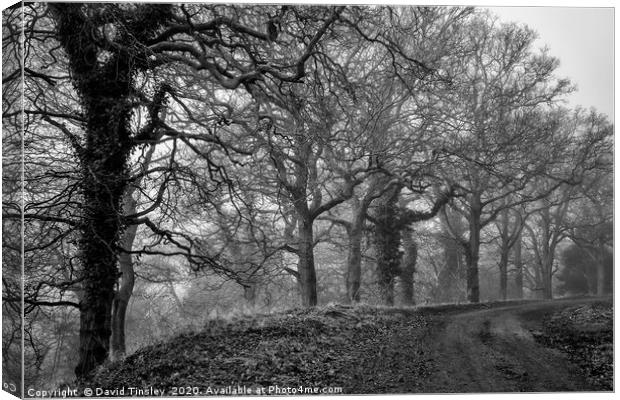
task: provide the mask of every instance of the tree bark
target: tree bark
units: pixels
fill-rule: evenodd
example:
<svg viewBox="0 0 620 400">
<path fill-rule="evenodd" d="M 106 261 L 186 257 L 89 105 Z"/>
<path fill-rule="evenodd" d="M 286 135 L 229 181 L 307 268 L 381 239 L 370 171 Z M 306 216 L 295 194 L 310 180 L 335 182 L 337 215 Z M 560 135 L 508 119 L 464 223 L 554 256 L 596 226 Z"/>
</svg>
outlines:
<svg viewBox="0 0 620 400">
<path fill-rule="evenodd" d="M 513 249 L 514 253 L 515 278 L 516 296 L 517 299 L 523 299 L 523 273 L 522 250 L 522 238 L 520 232 L 517 238 Z"/>
<path fill-rule="evenodd" d="M 543 298 L 548 300 L 553 298 L 552 283 L 552 276 L 553 260 L 546 257 L 545 263 L 543 266 L 542 282 L 543 286 L 542 294 L 543 292 Z"/>
<path fill-rule="evenodd" d="M 553 299 L 553 294 L 552 280 L 553 272 L 553 267 L 555 256 L 555 249 L 560 240 L 560 233 L 556 230 L 551 229 L 553 225 L 559 225 L 562 220 L 564 214 L 568 203 L 566 203 L 552 213 L 550 206 L 545 207 L 540 210 L 541 219 L 542 239 L 540 242 L 542 245 L 541 257 L 542 287 L 542 293 L 543 299 Z"/>
<path fill-rule="evenodd" d="M 543 280 L 543 276 L 544 274 L 542 265 L 538 263 L 537 262 L 534 266 L 534 288 L 535 292 L 534 294 L 534 298 L 539 299 L 544 299 L 543 290 L 544 285 Z"/>
<path fill-rule="evenodd" d="M 359 207 L 354 207 L 354 216 L 349 231 L 349 245 L 347 257 L 346 285 L 347 295 L 347 301 L 356 303 L 360 301 L 361 273 L 361 261 L 362 257 L 361 252 L 361 247 L 363 236 L 363 222 L 364 224 L 366 209 L 362 210 L 360 205 Z"/>
<path fill-rule="evenodd" d="M 121 245 L 127 252 L 122 252 L 119 256 L 119 263 L 121 276 L 118 290 L 116 292 L 112 305 L 112 315 L 111 347 L 110 356 L 112 360 L 120 360 L 126 355 L 125 323 L 128 304 L 133 292 L 135 279 L 132 254 L 128 252 L 132 250 L 137 230 L 137 225 L 132 225 L 127 227 L 122 236 Z M 130 191 L 125 197 L 125 215 L 130 215 L 136 213 L 136 202 L 133 198 Z"/>
<path fill-rule="evenodd" d="M 105 130 L 113 116 L 109 115 L 108 111 L 111 107 L 106 100 L 91 105 L 90 110 L 89 127 L 84 158 L 85 162 L 82 181 L 84 197 L 83 225 L 82 236 L 80 243 L 83 272 L 84 295 L 81 303 L 79 363 L 76 368 L 78 378 L 83 377 L 97 366 L 104 362 L 108 355 L 111 326 L 111 311 L 114 294 L 114 287 L 118 277 L 116 247 L 122 227 L 119 210 L 127 176 L 125 167 L 128 155 L 127 151 L 119 151 L 118 142 L 126 142 L 128 134 L 121 125 L 109 130 Z"/>
<path fill-rule="evenodd" d="M 500 299 L 505 301 L 507 298 L 508 274 L 508 262 L 510 247 L 509 218 L 507 207 L 500 213 L 500 222 L 501 226 L 500 233 L 500 239 L 501 241 L 500 246 L 499 275 Z"/>
<path fill-rule="evenodd" d="M 352 209 L 352 219 L 348 227 L 349 244 L 347 258 L 346 282 L 347 296 L 347 301 L 356 303 L 360 301 L 361 273 L 362 249 L 363 231 L 368 209 L 371 203 L 376 197 L 374 194 L 376 183 L 374 180 L 370 185 L 366 194 L 361 200 L 352 195 L 351 199 Z"/>
<path fill-rule="evenodd" d="M 402 286 L 402 294 L 403 304 L 408 305 L 415 305 L 414 286 L 414 277 L 418 251 L 417 244 L 413 238 L 411 230 L 406 230 L 402 238 L 404 250 L 404 254 L 400 268 L 400 279 Z"/>
<path fill-rule="evenodd" d="M 550 236 L 549 228 L 548 224 L 543 227 L 543 244 L 541 261 L 542 295 L 542 299 L 552 299 L 553 295 L 552 290 L 552 279 L 553 257 L 553 249 L 550 249 L 547 245 L 551 240 Z M 548 215 L 548 208 L 547 213 Z"/>
<path fill-rule="evenodd" d="M 502 250 L 500 257 L 499 265 L 500 275 L 500 299 L 505 301 L 507 298 L 508 270 L 508 249 Z"/>
<path fill-rule="evenodd" d="M 397 200 L 401 189 L 399 186 L 395 186 L 382 195 L 377 201 L 375 230 L 374 234 L 377 263 L 377 280 L 381 302 L 386 305 L 394 305 L 394 287 L 395 279 L 399 274 L 399 270 L 402 254 L 399 249 L 401 236 L 401 227 L 396 215 L 397 211 Z"/>
<path fill-rule="evenodd" d="M 299 223 L 298 270 L 299 277 L 298 281 L 300 292 L 302 306 L 309 307 L 317 305 L 318 298 L 316 284 L 316 274 L 313 250 L 314 246 L 313 231 L 313 223 L 312 219 L 307 217 L 301 219 Z"/>
<path fill-rule="evenodd" d="M 467 300 L 472 303 L 478 303 L 480 294 L 479 293 L 479 271 L 478 267 L 479 259 L 478 245 L 470 243 L 469 247 L 466 252 L 467 274 Z"/>
<path fill-rule="evenodd" d="M 481 221 L 481 208 L 479 195 L 475 194 L 472 197 L 470 205 L 469 226 L 469 239 L 467 243 L 466 253 L 467 273 L 467 300 L 472 303 L 477 303 L 480 301 L 479 284 L 479 259 L 480 243 Z"/>
<path fill-rule="evenodd" d="M 108 129 L 111 121 L 125 118 L 116 114 L 111 97 L 92 101 L 89 108 L 89 117 L 82 183 L 84 202 L 82 238 L 80 242 L 83 272 L 84 295 L 81 306 L 79 362 L 76 368 L 78 378 L 83 377 L 107 359 L 111 329 L 111 311 L 114 294 L 114 286 L 118 278 L 116 246 L 122 226 L 120 219 L 120 206 L 127 179 L 126 163 L 128 158 L 129 134 L 121 123 Z"/>
</svg>

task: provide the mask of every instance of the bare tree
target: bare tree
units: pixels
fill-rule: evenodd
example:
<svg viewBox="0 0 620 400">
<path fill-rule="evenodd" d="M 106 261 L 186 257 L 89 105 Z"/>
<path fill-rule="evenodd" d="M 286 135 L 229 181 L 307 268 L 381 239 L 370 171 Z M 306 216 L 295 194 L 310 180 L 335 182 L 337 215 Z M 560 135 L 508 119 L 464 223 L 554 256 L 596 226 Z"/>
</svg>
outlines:
<svg viewBox="0 0 620 400">
<path fill-rule="evenodd" d="M 287 39 L 279 41 L 284 46 L 290 46 L 294 59 L 288 56 L 285 65 L 274 59 L 267 63 L 264 49 L 276 39 L 263 29 L 270 13 L 276 12 L 278 8 L 267 9 L 238 7 L 139 5 L 113 5 L 52 4 L 29 6 L 42 29 L 37 32 L 49 32 L 48 40 L 57 40 L 64 52 L 60 58 L 67 68 L 59 78 L 73 85 L 76 103 L 81 110 L 77 113 L 45 114 L 48 122 L 66 135 L 80 164 L 79 190 L 81 198 L 81 217 L 74 220 L 80 232 L 79 250 L 82 294 L 80 305 L 81 321 L 80 361 L 76 370 L 78 376 L 83 377 L 108 356 L 110 329 L 110 318 L 116 280 L 120 235 L 126 224 L 144 223 L 157 234 L 166 235 L 146 219 L 135 216 L 122 217 L 122 203 L 129 180 L 127 164 L 131 153 L 137 144 L 153 139 L 162 126 L 160 115 L 164 97 L 171 95 L 165 86 L 151 80 L 151 87 L 160 86 L 149 100 L 143 88 L 154 72 L 174 64 L 201 72 L 220 87 L 232 90 L 243 87 L 267 75 L 279 80 L 295 82 L 305 74 L 304 66 L 316 44 L 335 19 L 335 14 L 318 13 L 306 8 L 299 14 L 290 12 L 290 19 L 303 14 L 308 32 L 298 46 Z M 132 126 L 134 111 L 142 104 L 150 110 L 147 122 L 138 127 Z M 59 77 L 36 71 L 41 65 L 33 59 L 29 66 L 34 70 L 33 77 L 52 83 Z M 83 131 L 83 136 L 67 126 L 63 119 Z"/>
<path fill-rule="evenodd" d="M 443 106 L 439 110 L 439 125 L 451 130 L 454 134 L 443 150 L 448 155 L 444 176 L 460 176 L 459 183 L 467 195 L 462 198 L 457 208 L 468 221 L 469 231 L 466 237 L 453 236 L 464 246 L 468 268 L 467 281 L 469 302 L 479 302 L 478 267 L 482 229 L 497 217 L 502 209 L 513 206 L 526 199 L 514 195 L 523 191 L 544 162 L 546 155 L 536 155 L 532 150 L 550 129 L 543 129 L 533 121 L 541 117 L 537 109 L 551 103 L 568 89 L 568 81 L 554 81 L 552 73 L 557 66 L 557 60 L 544 53 L 536 54 L 531 50 L 535 34 L 531 30 L 513 25 L 498 26 L 490 16 L 483 14 L 472 20 L 468 36 L 470 53 L 467 58 L 452 71 L 455 80 L 454 90 L 434 100 Z M 511 198 L 517 201 L 506 201 Z"/>
</svg>

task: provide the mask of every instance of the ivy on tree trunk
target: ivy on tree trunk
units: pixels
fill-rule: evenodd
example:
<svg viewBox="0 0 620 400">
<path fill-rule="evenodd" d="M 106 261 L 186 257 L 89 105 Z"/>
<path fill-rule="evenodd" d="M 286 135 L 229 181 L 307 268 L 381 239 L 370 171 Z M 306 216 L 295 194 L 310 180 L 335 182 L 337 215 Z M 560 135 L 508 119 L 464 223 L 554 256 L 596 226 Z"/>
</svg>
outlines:
<svg viewBox="0 0 620 400">
<path fill-rule="evenodd" d="M 136 42 L 143 42 L 153 35 L 157 29 L 170 15 L 170 5 L 145 5 L 117 31 L 116 43 L 127 46 L 103 49 L 102 31 L 91 16 L 87 16 L 80 4 L 51 3 L 49 7 L 53 12 L 57 23 L 56 34 L 68 57 L 73 83 L 78 93 L 85 121 L 85 139 L 79 155 L 81 163 L 81 189 L 83 198 L 80 248 L 83 284 L 83 296 L 80 306 L 80 333 L 79 360 L 75 371 L 78 378 L 83 378 L 107 359 L 110 345 L 112 304 L 114 297 L 114 287 L 118 279 L 118 241 L 124 227 L 122 220 L 122 200 L 128 181 L 127 163 L 133 146 L 130 127 L 132 112 L 131 95 L 136 74 L 149 68 L 144 51 L 130 46 Z"/>
</svg>

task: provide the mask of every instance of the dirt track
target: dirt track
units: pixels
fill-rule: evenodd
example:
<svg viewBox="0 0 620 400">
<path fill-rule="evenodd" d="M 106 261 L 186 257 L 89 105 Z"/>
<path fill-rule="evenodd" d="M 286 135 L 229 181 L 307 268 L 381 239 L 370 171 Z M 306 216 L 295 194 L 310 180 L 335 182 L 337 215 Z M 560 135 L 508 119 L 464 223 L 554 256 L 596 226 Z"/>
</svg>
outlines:
<svg viewBox="0 0 620 400">
<path fill-rule="evenodd" d="M 434 333 L 430 333 L 428 343 L 432 350 L 430 356 L 435 366 L 420 391 L 430 393 L 473 392 L 522 392 L 579 391 L 591 390 L 578 368 L 569 362 L 561 352 L 541 345 L 534 340 L 530 330 L 539 328 L 543 316 L 555 310 L 574 305 L 585 304 L 592 300 L 579 299 L 541 302 L 472 311 L 461 313 L 450 313 L 438 318 Z"/>
</svg>

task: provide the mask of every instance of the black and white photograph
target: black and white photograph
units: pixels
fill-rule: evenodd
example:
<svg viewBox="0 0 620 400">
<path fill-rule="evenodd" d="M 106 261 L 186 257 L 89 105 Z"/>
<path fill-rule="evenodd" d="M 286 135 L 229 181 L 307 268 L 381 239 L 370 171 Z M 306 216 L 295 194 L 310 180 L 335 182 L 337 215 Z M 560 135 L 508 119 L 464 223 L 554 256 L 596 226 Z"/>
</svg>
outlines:
<svg viewBox="0 0 620 400">
<path fill-rule="evenodd" d="M 278 2 L 21 1 L 2 5 L 2 398 L 131 398 L 296 396 L 463 395 L 499 393 L 614 395 L 614 3 L 584 4 L 463 4 Z"/>
</svg>

